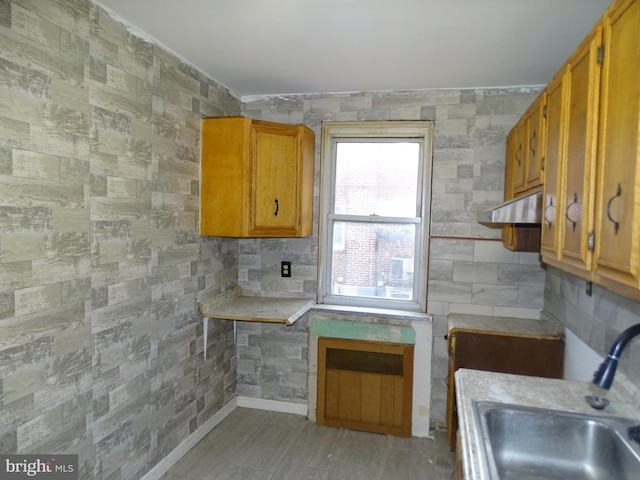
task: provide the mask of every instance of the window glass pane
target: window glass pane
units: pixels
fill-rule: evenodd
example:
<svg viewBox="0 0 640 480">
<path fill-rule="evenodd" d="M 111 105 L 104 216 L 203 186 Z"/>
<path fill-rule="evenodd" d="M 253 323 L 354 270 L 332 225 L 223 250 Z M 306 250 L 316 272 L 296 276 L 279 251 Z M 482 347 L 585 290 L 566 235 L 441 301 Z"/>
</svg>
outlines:
<svg viewBox="0 0 640 480">
<path fill-rule="evenodd" d="M 391 224 L 348 222 L 340 222 L 342 226 L 338 234 L 334 228 L 334 246 L 332 254 L 331 291 L 333 295 L 340 295 L 354 297 L 379 297 L 402 300 L 413 300 L 413 286 L 415 239 L 415 224 Z M 341 248 L 337 248 L 336 235 L 340 235 L 343 241 Z"/>
<path fill-rule="evenodd" d="M 339 142 L 337 146 L 336 163 L 335 206 L 340 206 L 343 213 L 353 215 L 371 215 L 405 217 L 418 217 L 417 206 L 420 144 L 416 142 L 381 142 L 377 143 Z"/>
</svg>

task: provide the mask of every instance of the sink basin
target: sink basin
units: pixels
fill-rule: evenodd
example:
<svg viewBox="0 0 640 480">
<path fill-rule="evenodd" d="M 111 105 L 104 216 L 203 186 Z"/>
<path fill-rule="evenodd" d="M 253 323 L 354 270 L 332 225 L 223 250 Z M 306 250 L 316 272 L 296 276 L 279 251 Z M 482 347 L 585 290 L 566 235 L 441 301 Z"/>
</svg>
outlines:
<svg viewBox="0 0 640 480">
<path fill-rule="evenodd" d="M 640 420 L 602 417 L 488 402 L 474 402 L 474 412 L 480 436 L 480 444 L 484 451 L 485 466 L 491 479 L 508 480 L 512 479 L 523 480 L 537 479 L 552 480 L 590 479 L 607 480 L 640 480 L 640 444 L 628 439 L 628 427 L 640 424 Z"/>
</svg>

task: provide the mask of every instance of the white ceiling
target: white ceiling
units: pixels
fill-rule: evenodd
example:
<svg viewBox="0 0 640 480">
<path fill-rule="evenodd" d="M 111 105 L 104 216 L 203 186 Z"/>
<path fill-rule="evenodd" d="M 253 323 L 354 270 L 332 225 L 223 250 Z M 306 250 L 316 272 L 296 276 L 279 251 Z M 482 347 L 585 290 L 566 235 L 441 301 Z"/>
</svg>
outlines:
<svg viewBox="0 0 640 480">
<path fill-rule="evenodd" d="M 142 32 L 239 95 L 257 95 L 441 88 L 489 87 L 546 84 L 573 51 L 610 4 L 611 0 L 160 0 L 98 0 L 99 4 L 118 17 L 136 33 Z"/>
</svg>

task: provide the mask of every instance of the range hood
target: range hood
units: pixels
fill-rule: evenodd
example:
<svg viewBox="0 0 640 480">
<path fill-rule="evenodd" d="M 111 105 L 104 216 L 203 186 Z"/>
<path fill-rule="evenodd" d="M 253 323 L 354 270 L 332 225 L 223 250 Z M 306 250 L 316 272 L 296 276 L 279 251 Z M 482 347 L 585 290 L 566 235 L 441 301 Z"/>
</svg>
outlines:
<svg viewBox="0 0 640 480">
<path fill-rule="evenodd" d="M 542 192 L 539 191 L 528 195 L 509 200 L 489 209 L 478 212 L 478 222 L 483 223 L 503 223 L 526 224 L 540 224 L 542 219 Z"/>
</svg>

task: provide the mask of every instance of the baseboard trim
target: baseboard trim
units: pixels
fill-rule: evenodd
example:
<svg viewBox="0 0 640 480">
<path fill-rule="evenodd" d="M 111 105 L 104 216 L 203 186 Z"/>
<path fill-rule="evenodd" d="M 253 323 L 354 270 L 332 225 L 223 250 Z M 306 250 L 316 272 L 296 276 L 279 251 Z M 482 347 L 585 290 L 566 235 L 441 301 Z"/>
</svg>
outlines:
<svg viewBox="0 0 640 480">
<path fill-rule="evenodd" d="M 140 478 L 142 480 L 158 480 L 192 448 L 238 407 L 237 396 L 226 404 L 200 427 L 182 442 L 148 472 Z"/>
<path fill-rule="evenodd" d="M 276 412 L 281 413 L 288 413 L 306 416 L 308 409 L 307 404 L 298 404 L 286 402 L 246 397 L 235 397 L 226 404 L 191 435 L 182 442 L 148 472 L 140 478 L 143 480 L 158 480 L 192 448 L 238 407 L 243 407 Z"/>
<path fill-rule="evenodd" d="M 305 416 L 307 416 L 308 410 L 308 404 L 300 404 L 280 401 L 241 396 L 236 398 L 238 407 L 243 407 L 276 412 L 281 413 L 287 413 Z"/>
</svg>

